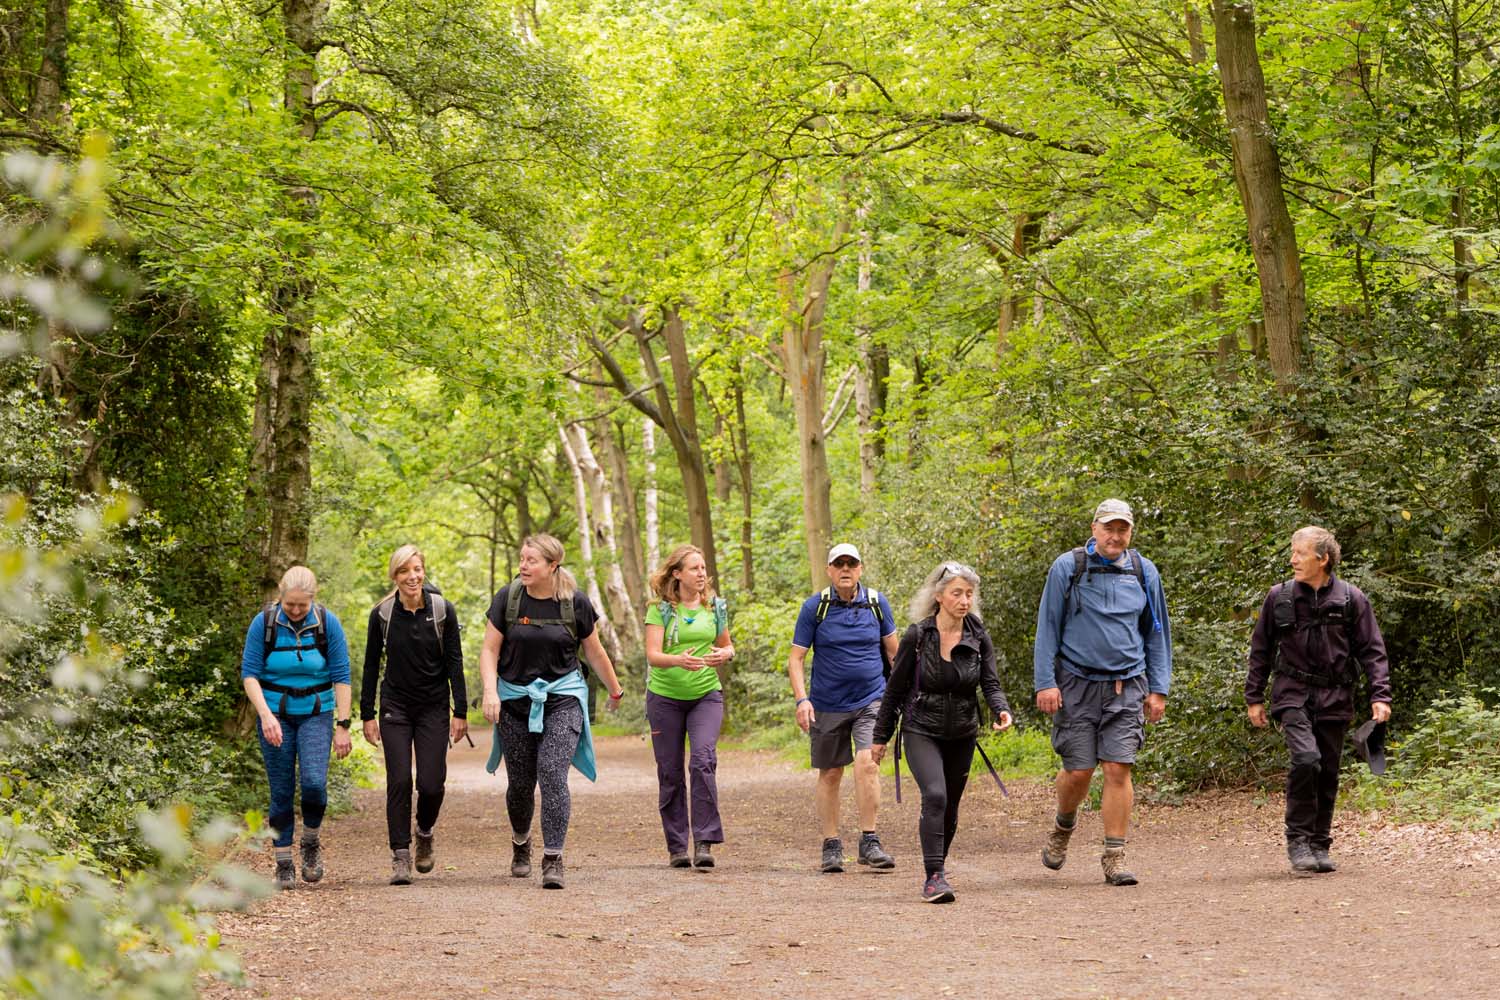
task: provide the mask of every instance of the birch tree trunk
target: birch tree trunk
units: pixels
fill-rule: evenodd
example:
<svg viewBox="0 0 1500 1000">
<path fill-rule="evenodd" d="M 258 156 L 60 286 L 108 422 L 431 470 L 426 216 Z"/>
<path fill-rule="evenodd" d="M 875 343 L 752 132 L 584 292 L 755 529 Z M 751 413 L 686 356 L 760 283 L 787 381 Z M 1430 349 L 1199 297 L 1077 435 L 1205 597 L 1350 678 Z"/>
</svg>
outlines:
<svg viewBox="0 0 1500 1000">
<path fill-rule="evenodd" d="M 619 543 L 619 553 L 626 589 L 634 609 L 646 608 L 646 570 L 642 553 L 639 511 L 630 474 L 625 430 L 626 424 L 622 422 L 610 422 L 602 439 L 617 504 L 618 522 L 616 536 Z"/>
<path fill-rule="evenodd" d="M 854 332 L 860 353 L 860 363 L 856 366 L 855 387 L 855 400 L 859 439 L 861 497 L 867 503 L 872 501 L 877 490 L 879 462 L 883 451 L 880 440 L 880 420 L 884 407 L 885 372 L 880 369 L 888 367 L 888 357 L 883 347 L 874 343 L 869 329 L 866 300 L 872 284 L 873 252 L 871 233 L 861 225 L 857 285 L 860 321 Z M 862 223 L 868 217 L 868 205 L 861 205 L 855 214 Z"/>
<path fill-rule="evenodd" d="M 579 471 L 586 485 L 592 512 L 592 533 L 595 551 L 603 550 L 602 568 L 605 581 L 605 597 L 618 630 L 636 651 L 642 649 L 642 623 L 637 619 L 633 603 L 626 588 L 620 562 L 614 525 L 613 485 L 596 458 L 586 429 L 576 421 L 563 427 L 565 439 L 570 445 Z"/>
<path fill-rule="evenodd" d="M 579 456 L 574 449 L 565 430 L 559 429 L 563 452 L 573 477 L 580 549 L 580 558 L 576 575 L 599 616 L 598 629 L 605 649 L 613 662 L 620 663 L 621 651 L 618 637 L 608 615 L 608 609 L 602 598 L 594 572 L 593 536 L 587 487 Z M 588 676 L 591 696 L 596 686 L 596 679 L 590 670 Z"/>
<path fill-rule="evenodd" d="M 655 424 L 648 416 L 642 419 L 645 480 L 643 492 L 647 575 L 654 572 L 661 562 L 659 527 L 659 512 L 655 456 Z"/>
<path fill-rule="evenodd" d="M 1234 175 L 1246 216 L 1260 287 L 1267 345 L 1273 371 L 1282 392 L 1291 392 L 1304 355 L 1305 287 L 1294 226 L 1286 205 L 1279 159 L 1269 121 L 1266 89 L 1256 46 L 1253 3 L 1213 0 L 1218 64 L 1234 162 Z"/>
</svg>

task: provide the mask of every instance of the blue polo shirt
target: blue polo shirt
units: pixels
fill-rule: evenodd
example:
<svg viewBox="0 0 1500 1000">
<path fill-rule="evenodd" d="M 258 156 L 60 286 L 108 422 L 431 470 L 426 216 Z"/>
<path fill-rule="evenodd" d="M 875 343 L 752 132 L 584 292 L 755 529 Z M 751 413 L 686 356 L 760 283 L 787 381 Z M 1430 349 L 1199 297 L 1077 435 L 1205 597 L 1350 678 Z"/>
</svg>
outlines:
<svg viewBox="0 0 1500 1000">
<path fill-rule="evenodd" d="M 793 639 L 794 646 L 812 650 L 814 658 L 809 693 L 815 711 L 850 712 L 863 708 L 881 697 L 885 687 L 881 643 L 882 637 L 896 633 L 894 617 L 884 593 L 877 595 L 883 621 L 878 621 L 868 603 L 868 589 L 859 585 L 853 602 L 841 601 L 833 590 L 833 599 L 822 622 L 816 620 L 820 594 L 810 596 L 800 608 Z"/>
</svg>

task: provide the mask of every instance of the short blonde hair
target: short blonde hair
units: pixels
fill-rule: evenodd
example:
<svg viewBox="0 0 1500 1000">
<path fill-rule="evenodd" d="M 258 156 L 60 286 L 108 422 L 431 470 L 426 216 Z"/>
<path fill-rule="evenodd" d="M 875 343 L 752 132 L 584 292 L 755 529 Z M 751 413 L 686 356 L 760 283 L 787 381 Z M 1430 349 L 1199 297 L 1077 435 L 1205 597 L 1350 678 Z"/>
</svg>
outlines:
<svg viewBox="0 0 1500 1000">
<path fill-rule="evenodd" d="M 279 597 L 284 599 L 287 594 L 294 592 L 304 593 L 311 597 L 315 597 L 317 590 L 317 581 L 313 572 L 308 567 L 297 565 L 286 570 L 279 581 Z"/>
</svg>

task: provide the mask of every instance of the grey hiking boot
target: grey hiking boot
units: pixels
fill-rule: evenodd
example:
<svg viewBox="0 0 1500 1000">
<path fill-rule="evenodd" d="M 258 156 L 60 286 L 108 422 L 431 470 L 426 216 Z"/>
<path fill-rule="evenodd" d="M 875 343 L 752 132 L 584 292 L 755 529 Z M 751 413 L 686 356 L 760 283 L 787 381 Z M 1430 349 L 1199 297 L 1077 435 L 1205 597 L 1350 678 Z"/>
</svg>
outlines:
<svg viewBox="0 0 1500 1000">
<path fill-rule="evenodd" d="M 682 869 L 691 868 L 694 862 L 687 852 L 669 853 L 669 867 Z"/>
<path fill-rule="evenodd" d="M 1058 871 L 1064 865 L 1073 828 L 1064 828 L 1054 823 L 1054 827 L 1049 833 L 1041 853 L 1042 864 L 1049 869 Z"/>
<path fill-rule="evenodd" d="M 513 851 L 513 856 L 510 869 L 512 877 L 521 878 L 529 877 L 532 871 L 531 852 L 531 842 L 529 838 L 524 842 L 519 844 L 512 841 Z"/>
<path fill-rule="evenodd" d="M 695 845 L 695 852 L 693 862 L 694 866 L 698 868 L 711 868 L 715 866 L 715 861 L 711 852 L 711 844 L 704 842 L 700 842 Z"/>
<path fill-rule="evenodd" d="M 393 886 L 410 885 L 412 880 L 411 850 L 407 849 L 399 849 L 392 852 L 392 874 L 388 883 Z"/>
<path fill-rule="evenodd" d="M 319 882 L 324 874 L 324 870 L 322 862 L 320 841 L 318 836 L 315 832 L 310 838 L 306 832 L 301 837 L 300 845 L 301 853 L 301 876 L 304 881 L 311 883 Z"/>
<path fill-rule="evenodd" d="M 940 871 L 932 874 L 926 878 L 922 892 L 922 897 L 925 902 L 934 903 L 946 903 L 953 902 L 956 897 L 945 876 L 945 872 Z"/>
<path fill-rule="evenodd" d="M 564 889 L 563 861 L 562 856 L 544 853 L 542 861 L 542 888 L 547 889 Z"/>
<path fill-rule="evenodd" d="M 1123 849 L 1106 849 L 1101 858 L 1105 882 L 1114 886 L 1124 886 L 1135 885 L 1138 881 L 1135 875 L 1125 865 L 1125 853 Z"/>
<path fill-rule="evenodd" d="M 1292 870 L 1296 873 L 1314 873 L 1319 871 L 1318 863 L 1311 847 L 1304 839 L 1290 839 L 1287 844 L 1287 851 Z"/>
<path fill-rule="evenodd" d="M 1331 858 L 1328 847 L 1312 846 L 1311 850 L 1316 864 L 1316 871 L 1320 873 L 1330 873 L 1338 870 L 1338 866 Z"/>
<path fill-rule="evenodd" d="M 435 866 L 434 851 L 434 835 L 430 832 L 425 835 L 418 831 L 415 835 L 415 850 L 414 865 L 417 872 L 425 874 L 431 872 Z"/>
<path fill-rule="evenodd" d="M 279 890 L 290 890 L 296 886 L 296 870 L 292 857 L 276 858 L 274 878 L 276 886 Z"/>
<path fill-rule="evenodd" d="M 877 835 L 873 833 L 864 833 L 860 840 L 858 856 L 858 864 L 867 865 L 876 870 L 889 870 L 895 867 L 894 858 L 884 850 Z"/>
<path fill-rule="evenodd" d="M 823 840 L 820 871 L 824 873 L 840 873 L 844 871 L 843 860 L 843 850 L 841 840 L 836 837 Z"/>
</svg>

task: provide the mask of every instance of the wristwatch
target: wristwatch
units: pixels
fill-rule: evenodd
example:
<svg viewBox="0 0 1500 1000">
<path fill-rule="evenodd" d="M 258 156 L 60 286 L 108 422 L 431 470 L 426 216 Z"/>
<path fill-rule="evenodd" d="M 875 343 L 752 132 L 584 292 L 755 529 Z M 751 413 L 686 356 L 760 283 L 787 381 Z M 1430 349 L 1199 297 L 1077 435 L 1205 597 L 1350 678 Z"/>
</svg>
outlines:
<svg viewBox="0 0 1500 1000">
<path fill-rule="evenodd" d="M 347 718 L 336 720 L 336 724 L 337 726 L 346 730 L 350 729 L 352 722 L 352 716 L 351 718 Z"/>
</svg>

